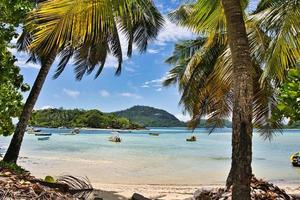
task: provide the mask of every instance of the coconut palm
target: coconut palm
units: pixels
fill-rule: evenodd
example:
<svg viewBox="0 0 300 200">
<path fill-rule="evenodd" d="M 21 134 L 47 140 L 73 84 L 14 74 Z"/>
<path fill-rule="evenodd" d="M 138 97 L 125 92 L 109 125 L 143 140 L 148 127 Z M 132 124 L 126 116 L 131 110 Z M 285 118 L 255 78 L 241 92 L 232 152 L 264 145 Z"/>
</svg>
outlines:
<svg viewBox="0 0 300 200">
<path fill-rule="evenodd" d="M 244 111 L 244 119 L 248 124 L 253 115 L 254 125 L 260 128 L 262 136 L 266 138 L 272 138 L 273 128 L 280 128 L 280 123 L 270 120 L 270 114 L 275 108 L 276 103 L 274 94 L 274 89 L 271 81 L 275 74 L 279 75 L 277 79 L 283 78 L 283 73 L 278 73 L 280 64 L 286 58 L 293 60 L 297 59 L 297 53 L 287 54 L 288 51 L 281 53 L 281 58 L 276 61 L 269 62 L 273 59 L 264 59 L 270 57 L 276 60 L 276 55 L 270 54 L 278 41 L 271 40 L 270 29 L 268 26 L 273 27 L 276 25 L 270 26 L 270 17 L 271 8 L 267 13 L 265 9 L 263 16 L 260 12 L 249 18 L 245 15 L 244 16 L 247 20 L 246 26 L 248 31 L 248 37 L 250 41 L 249 48 L 251 54 L 250 63 L 240 71 L 234 70 L 233 53 L 236 49 L 230 48 L 230 31 L 227 29 L 228 21 L 225 16 L 225 5 L 223 0 L 223 8 L 220 2 L 211 2 L 203 0 L 193 4 L 184 5 L 170 14 L 171 19 L 179 24 L 190 28 L 196 33 L 206 36 L 206 42 L 202 42 L 203 38 L 192 41 L 184 42 L 176 45 L 173 55 L 166 61 L 174 66 L 167 78 L 164 84 L 178 83 L 182 95 L 181 102 L 186 110 L 193 116 L 189 126 L 195 127 L 198 123 L 201 116 L 208 115 L 208 121 L 209 125 L 217 126 L 222 125 L 222 117 L 228 117 L 233 108 L 238 107 L 238 112 L 243 111 L 239 100 L 244 100 L 243 104 L 249 102 L 245 108 L 249 109 Z M 238 199 L 242 196 L 249 200 L 249 186 L 251 175 L 251 155 L 252 125 L 250 124 L 246 130 L 247 134 L 242 133 L 241 128 L 242 123 L 235 123 L 237 119 L 240 120 L 240 116 L 236 116 L 237 112 L 233 109 L 233 138 L 232 143 L 233 149 L 231 170 L 227 180 L 227 186 L 233 185 L 233 198 Z M 238 99 L 234 93 L 238 89 L 246 89 L 251 89 L 249 94 L 245 93 Z M 266 63 L 270 64 L 270 68 L 273 69 L 273 74 L 268 70 L 263 71 L 262 68 L 266 66 Z M 286 40 L 279 45 L 286 47 L 284 49 L 290 49 L 288 42 Z M 274 4 L 268 4 L 261 3 L 259 8 L 276 5 Z M 248 42 L 244 39 L 243 51 L 246 51 Z M 245 75 L 247 76 L 242 80 L 243 84 L 236 82 Z M 236 63 L 242 66 L 247 64 L 247 59 L 245 58 L 245 63 Z M 245 149 L 241 148 L 241 142 L 243 142 Z M 242 7 L 245 7 L 246 3 L 242 1 Z M 276 63 L 277 68 L 271 65 Z M 292 66 L 288 64 L 285 69 Z M 250 81 L 249 76 L 252 77 L 253 81 Z M 294 34 L 293 40 L 297 40 Z M 230 28 L 236 28 L 236 24 L 234 26 Z M 280 7 L 283 8 L 281 1 Z M 241 20 L 238 25 L 241 26 Z M 240 27 L 242 31 L 244 27 Z M 290 56 L 294 58 L 287 58 Z"/>
<path fill-rule="evenodd" d="M 90 1 L 74 0 L 51 0 L 39 4 L 37 8 L 30 13 L 25 27 L 25 31 L 19 41 L 19 46 L 21 50 L 25 50 L 29 52 L 31 56 L 30 61 L 40 61 L 41 68 L 36 79 L 26 102 L 12 139 L 4 158 L 5 162 L 16 162 L 18 157 L 25 130 L 32 111 L 41 90 L 50 68 L 57 56 L 60 60 L 54 78 L 56 78 L 60 75 L 71 58 L 73 57 L 76 76 L 77 80 L 81 80 L 84 74 L 91 74 L 96 68 L 97 70 L 95 77 L 99 76 L 105 64 L 106 58 L 111 55 L 117 58 L 118 62 L 116 74 L 120 74 L 123 57 L 120 33 L 125 36 L 127 43 L 127 56 L 131 56 L 134 44 L 141 53 L 145 51 L 149 41 L 153 40 L 157 35 L 163 23 L 163 18 L 156 8 L 151 0 L 94 0 Z"/>
</svg>

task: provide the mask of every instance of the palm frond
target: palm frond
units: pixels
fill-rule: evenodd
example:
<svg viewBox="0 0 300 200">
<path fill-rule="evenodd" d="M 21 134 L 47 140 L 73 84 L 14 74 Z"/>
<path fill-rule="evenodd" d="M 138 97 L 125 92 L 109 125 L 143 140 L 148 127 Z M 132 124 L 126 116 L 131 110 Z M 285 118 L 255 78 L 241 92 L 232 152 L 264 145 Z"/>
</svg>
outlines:
<svg viewBox="0 0 300 200">
<path fill-rule="evenodd" d="M 60 75 L 73 55 L 75 60 L 75 65 L 76 79 L 81 80 L 84 74 L 90 74 L 99 64 L 99 68 L 95 77 L 99 76 L 105 64 L 107 54 L 111 53 L 111 55 L 117 58 L 118 62 L 116 74 L 120 74 L 123 60 L 122 47 L 119 34 L 125 34 L 128 44 L 128 55 L 131 55 L 133 42 L 141 52 L 145 51 L 149 42 L 155 38 L 162 27 L 164 21 L 162 16 L 158 11 L 151 0 L 104 0 L 83 1 L 79 0 L 55 0 L 43 2 L 39 4 L 38 8 L 33 11 L 29 14 L 28 21 L 25 27 L 31 35 L 32 40 L 26 45 L 33 54 L 43 55 L 47 55 L 54 50 L 62 57 L 54 77 L 56 78 Z M 99 50 L 99 44 L 104 49 Z M 68 49 L 69 48 L 73 49 L 73 52 Z"/>
</svg>

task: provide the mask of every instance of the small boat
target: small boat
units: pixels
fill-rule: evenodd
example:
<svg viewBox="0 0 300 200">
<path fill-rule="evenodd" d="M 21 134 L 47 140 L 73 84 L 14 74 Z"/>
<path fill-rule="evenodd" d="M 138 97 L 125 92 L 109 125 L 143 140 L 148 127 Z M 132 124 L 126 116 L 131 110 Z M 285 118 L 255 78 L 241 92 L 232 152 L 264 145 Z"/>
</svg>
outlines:
<svg viewBox="0 0 300 200">
<path fill-rule="evenodd" d="M 36 133 L 35 136 L 51 136 L 53 134 L 49 133 Z"/>
<path fill-rule="evenodd" d="M 161 134 L 157 133 L 149 133 L 149 135 L 154 136 L 159 136 Z"/>
<path fill-rule="evenodd" d="M 41 141 L 45 141 L 50 139 L 50 137 L 39 137 L 38 140 Z"/>
<path fill-rule="evenodd" d="M 121 132 L 118 131 L 112 131 L 111 134 L 117 135 Z"/>
<path fill-rule="evenodd" d="M 197 141 L 197 140 L 196 136 L 191 136 L 191 137 L 186 139 L 186 141 L 190 142 L 194 142 Z"/>
<path fill-rule="evenodd" d="M 121 130 L 117 132 L 121 133 L 132 133 L 132 131 L 130 130 Z"/>
<path fill-rule="evenodd" d="M 34 129 L 34 127 L 28 127 L 27 130 L 26 130 L 28 134 L 35 134 L 36 133 L 41 132 L 41 129 Z"/>
<path fill-rule="evenodd" d="M 78 128 L 76 128 L 72 130 L 71 133 L 74 134 L 79 134 L 80 133 L 80 129 Z"/>
<path fill-rule="evenodd" d="M 298 152 L 294 154 L 290 157 L 292 165 L 295 167 L 300 167 L 300 152 Z"/>
<path fill-rule="evenodd" d="M 121 138 L 118 136 L 111 136 L 110 138 L 109 136 L 109 141 L 117 143 L 120 143 L 121 142 Z"/>
</svg>

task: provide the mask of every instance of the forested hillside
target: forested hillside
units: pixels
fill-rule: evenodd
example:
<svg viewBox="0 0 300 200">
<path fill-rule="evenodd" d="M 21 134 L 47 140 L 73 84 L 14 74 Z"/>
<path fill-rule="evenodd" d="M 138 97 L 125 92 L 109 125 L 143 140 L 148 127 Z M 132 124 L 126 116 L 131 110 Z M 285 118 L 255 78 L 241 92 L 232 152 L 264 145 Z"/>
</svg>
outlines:
<svg viewBox="0 0 300 200">
<path fill-rule="evenodd" d="M 128 109 L 122 111 L 114 112 L 117 116 L 124 117 L 129 119 L 132 121 L 140 124 L 147 127 L 182 127 L 187 125 L 183 122 L 179 120 L 173 115 L 164 110 L 146 106 L 135 106 Z"/>
<path fill-rule="evenodd" d="M 61 108 L 59 109 L 47 109 L 34 111 L 34 112 L 30 121 L 30 125 L 34 126 L 47 127 L 54 127 L 52 128 L 61 127 L 79 127 L 102 128 L 106 128 L 127 129 L 139 129 L 144 127 L 136 123 L 132 122 L 126 118 L 122 117 L 118 117 L 113 114 L 102 113 L 101 111 L 97 110 L 84 110 L 78 109 L 66 110 Z"/>
</svg>

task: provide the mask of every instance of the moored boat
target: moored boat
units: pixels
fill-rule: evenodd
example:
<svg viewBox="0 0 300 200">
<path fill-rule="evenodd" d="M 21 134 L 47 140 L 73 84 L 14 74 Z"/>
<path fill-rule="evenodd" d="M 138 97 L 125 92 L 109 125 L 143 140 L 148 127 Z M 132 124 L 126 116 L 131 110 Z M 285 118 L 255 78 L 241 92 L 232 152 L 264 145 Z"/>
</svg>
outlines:
<svg viewBox="0 0 300 200">
<path fill-rule="evenodd" d="M 121 142 L 121 138 L 118 136 L 110 136 L 109 139 L 109 141 L 117 143 L 120 143 Z"/>
<path fill-rule="evenodd" d="M 45 141 L 50 139 L 50 137 L 39 137 L 38 140 L 41 141 Z"/>
<path fill-rule="evenodd" d="M 157 133 L 149 133 L 149 135 L 154 136 L 159 136 L 161 134 Z"/>
<path fill-rule="evenodd" d="M 196 136 L 191 136 L 191 137 L 186 139 L 186 141 L 190 142 L 194 142 L 197 141 L 197 140 Z"/>
<path fill-rule="evenodd" d="M 73 134 L 79 134 L 80 133 L 80 129 L 79 128 L 75 128 L 70 132 Z"/>
<path fill-rule="evenodd" d="M 33 134 L 41 132 L 41 129 L 36 129 L 33 127 L 28 127 L 26 130 L 27 133 L 29 134 Z"/>
<path fill-rule="evenodd" d="M 293 154 L 290 158 L 292 165 L 296 167 L 300 167 L 300 152 L 296 152 L 298 153 Z"/>
<path fill-rule="evenodd" d="M 49 133 L 35 133 L 35 136 L 51 136 L 53 134 Z"/>
</svg>

